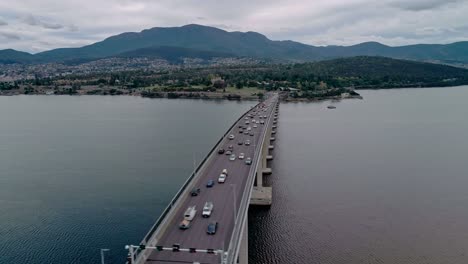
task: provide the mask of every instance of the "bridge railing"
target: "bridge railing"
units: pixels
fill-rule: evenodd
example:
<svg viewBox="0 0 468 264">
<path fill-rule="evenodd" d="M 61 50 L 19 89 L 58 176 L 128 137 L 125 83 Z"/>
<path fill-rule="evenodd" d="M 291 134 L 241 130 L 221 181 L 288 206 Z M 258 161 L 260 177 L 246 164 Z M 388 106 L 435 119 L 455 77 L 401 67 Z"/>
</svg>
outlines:
<svg viewBox="0 0 468 264">
<path fill-rule="evenodd" d="M 237 124 L 237 123 L 247 115 L 251 109 L 250 109 L 243 114 L 234 122 L 217 142 L 213 148 L 209 151 L 205 157 L 187 179 L 182 186 L 171 200 L 168 206 L 164 210 L 140 243 L 140 245 L 145 245 L 156 237 L 158 229 L 165 220 L 167 215 L 169 215 L 180 197 L 185 191 L 197 174 L 202 169 L 206 162 L 214 152 L 218 149 L 220 145 L 226 137 Z M 143 251 L 137 249 L 134 253 L 134 258 L 131 263 L 139 263 L 135 262 Z M 257 107 L 261 102 L 253 106 L 253 107 Z"/>
<path fill-rule="evenodd" d="M 262 157 L 261 153 L 265 139 L 272 125 L 271 119 L 275 111 L 275 105 L 273 105 L 273 108 L 270 114 L 266 123 L 266 128 L 262 136 L 262 140 L 260 141 L 262 145 L 258 148 L 256 148 L 255 153 L 257 157 L 251 167 L 249 172 L 249 176 L 245 186 L 242 198 L 236 219 L 236 223 L 233 230 L 229 244 L 229 247 L 222 261 L 223 264 L 232 264 L 237 263 L 236 258 L 238 255 L 240 247 L 239 246 L 241 242 L 241 237 L 242 231 L 246 223 L 251 196 L 255 178 L 257 171 L 257 167 Z"/>
</svg>

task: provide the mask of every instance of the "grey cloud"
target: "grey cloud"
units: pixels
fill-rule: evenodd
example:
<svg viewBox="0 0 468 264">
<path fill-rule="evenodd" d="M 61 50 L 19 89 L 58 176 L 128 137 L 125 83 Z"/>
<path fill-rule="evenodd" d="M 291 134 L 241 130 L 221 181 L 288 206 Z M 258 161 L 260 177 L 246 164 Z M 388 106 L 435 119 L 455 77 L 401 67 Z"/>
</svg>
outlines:
<svg viewBox="0 0 468 264">
<path fill-rule="evenodd" d="M 439 8 L 446 5 L 454 3 L 461 2 L 461 0 L 413 0 L 407 1 L 409 0 L 405 0 L 401 1 L 396 1 L 392 3 L 391 2 L 391 6 L 401 9 L 405 10 L 414 11 L 421 11 L 434 9 Z"/>
<path fill-rule="evenodd" d="M 75 32 L 79 31 L 79 29 L 76 25 L 72 24 L 67 27 L 70 32 Z"/>
<path fill-rule="evenodd" d="M 23 22 L 31 26 L 39 26 L 48 29 L 53 29 L 55 30 L 63 28 L 64 26 L 60 24 L 50 23 L 44 21 L 32 15 L 29 15 L 23 18 Z"/>
<path fill-rule="evenodd" d="M 4 26 L 9 24 L 5 21 L 1 20 L 0 20 L 0 26 Z"/>
<path fill-rule="evenodd" d="M 0 36 L 3 38 L 10 40 L 19 40 L 22 38 L 18 35 L 13 33 L 5 32 L 0 32 Z"/>
</svg>

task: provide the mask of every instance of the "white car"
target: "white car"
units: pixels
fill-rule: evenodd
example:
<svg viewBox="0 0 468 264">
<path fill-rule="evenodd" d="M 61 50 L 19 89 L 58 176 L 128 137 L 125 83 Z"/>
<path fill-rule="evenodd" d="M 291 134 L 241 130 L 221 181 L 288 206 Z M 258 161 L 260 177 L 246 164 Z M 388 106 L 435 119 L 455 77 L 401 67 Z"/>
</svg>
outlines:
<svg viewBox="0 0 468 264">
<path fill-rule="evenodd" d="M 226 175 L 225 174 L 221 174 L 218 179 L 218 183 L 224 183 L 226 179 Z"/>
<path fill-rule="evenodd" d="M 261 122 L 257 121 L 256 120 L 256 124 L 259 124 Z"/>
<path fill-rule="evenodd" d="M 258 127 L 256 123 L 255 125 L 254 123 L 253 128 L 257 128 Z"/>
<path fill-rule="evenodd" d="M 189 221 L 193 220 L 194 216 L 195 217 L 197 210 L 196 212 L 196 208 L 195 206 L 192 206 L 188 207 L 184 214 L 184 219 Z"/>
<path fill-rule="evenodd" d="M 202 215 L 202 217 L 210 217 L 214 206 L 212 202 L 206 202 L 203 208 Z"/>
<path fill-rule="evenodd" d="M 250 144 L 250 140 L 246 140 L 244 144 L 244 145 L 249 146 Z"/>
<path fill-rule="evenodd" d="M 250 123 L 247 119 L 247 121 L 245 121 L 245 124 L 249 124 Z"/>
<path fill-rule="evenodd" d="M 227 177 L 228 173 L 227 169 L 223 169 L 222 172 L 223 175 L 224 173 Z"/>
<path fill-rule="evenodd" d="M 244 153 L 240 153 L 238 157 L 240 159 L 244 159 L 245 155 Z"/>
<path fill-rule="evenodd" d="M 229 137 L 230 140 L 233 140 L 235 137 L 232 133 Z"/>
<path fill-rule="evenodd" d="M 247 129 L 247 131 L 251 131 L 253 129 L 249 126 Z"/>
<path fill-rule="evenodd" d="M 234 154 L 232 154 L 229 159 L 231 161 L 235 161 L 236 157 L 236 155 Z"/>
<path fill-rule="evenodd" d="M 264 124 L 265 122 L 263 120 L 259 123 Z"/>
</svg>

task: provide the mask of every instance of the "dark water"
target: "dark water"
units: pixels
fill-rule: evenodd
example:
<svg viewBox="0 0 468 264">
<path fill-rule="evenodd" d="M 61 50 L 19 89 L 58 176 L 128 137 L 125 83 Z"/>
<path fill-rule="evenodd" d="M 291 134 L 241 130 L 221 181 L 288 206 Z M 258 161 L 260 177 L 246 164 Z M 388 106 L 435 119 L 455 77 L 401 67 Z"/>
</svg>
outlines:
<svg viewBox="0 0 468 264">
<path fill-rule="evenodd" d="M 123 246 L 129 243 L 138 244 L 192 170 L 194 157 L 200 161 L 235 119 L 248 109 L 255 102 L 243 102 L 149 99 L 132 97 L 68 96 L 16 96 L 0 98 L 0 263 L 26 263 L 31 264 L 58 263 L 100 263 L 99 248 L 109 248 L 106 263 L 122 263 L 126 254 Z"/>
<path fill-rule="evenodd" d="M 270 181 L 273 186 L 273 204 L 270 210 L 250 210 L 249 237 L 250 263 L 393 264 L 455 264 L 468 263 L 468 107 L 468 87 L 451 88 L 362 91 L 365 100 L 348 100 L 336 103 L 337 109 L 329 110 L 325 107 L 330 103 L 290 103 L 281 105 L 273 171 Z"/>
</svg>

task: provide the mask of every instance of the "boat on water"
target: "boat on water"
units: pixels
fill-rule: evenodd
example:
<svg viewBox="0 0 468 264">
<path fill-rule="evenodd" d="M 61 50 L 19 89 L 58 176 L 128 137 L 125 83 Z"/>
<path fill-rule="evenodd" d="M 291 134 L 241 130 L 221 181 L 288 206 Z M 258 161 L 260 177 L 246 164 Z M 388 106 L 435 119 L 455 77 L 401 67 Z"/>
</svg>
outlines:
<svg viewBox="0 0 468 264">
<path fill-rule="evenodd" d="M 328 109 L 336 109 L 336 107 L 332 105 L 327 106 Z"/>
</svg>

